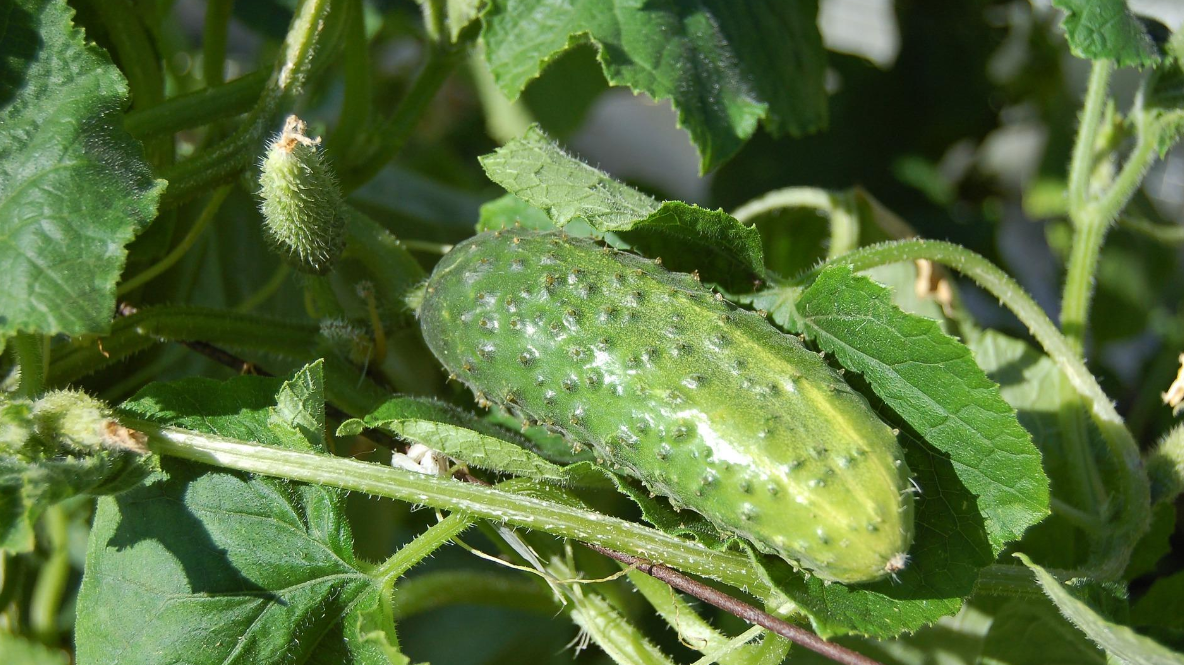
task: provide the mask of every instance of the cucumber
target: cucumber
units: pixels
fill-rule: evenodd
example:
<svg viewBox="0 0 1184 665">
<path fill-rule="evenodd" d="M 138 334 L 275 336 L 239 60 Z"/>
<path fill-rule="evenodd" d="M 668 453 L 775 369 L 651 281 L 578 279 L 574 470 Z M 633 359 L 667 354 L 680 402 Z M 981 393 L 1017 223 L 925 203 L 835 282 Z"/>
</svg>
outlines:
<svg viewBox="0 0 1184 665">
<path fill-rule="evenodd" d="M 328 273 L 344 247 L 345 231 L 341 190 L 320 145 L 321 139 L 307 137 L 307 125 L 296 116 L 292 115 L 287 118 L 282 132 L 272 140 L 262 161 L 259 180 L 260 207 L 264 220 L 264 228 L 274 250 L 296 269 L 310 274 L 323 275 Z"/>
<path fill-rule="evenodd" d="M 575 445 L 588 444 L 605 463 L 642 481 L 651 491 L 702 514 L 718 526 L 827 580 L 849 583 L 868 582 L 903 569 L 914 532 L 910 475 L 895 434 L 822 358 L 754 313 L 733 306 L 699 283 L 696 276 L 670 272 L 651 260 L 603 247 L 590 240 L 524 230 L 483 233 L 459 244 L 439 262 L 428 282 L 418 314 L 427 345 L 449 371 L 473 390 L 480 404 L 495 403 L 559 431 Z"/>
</svg>

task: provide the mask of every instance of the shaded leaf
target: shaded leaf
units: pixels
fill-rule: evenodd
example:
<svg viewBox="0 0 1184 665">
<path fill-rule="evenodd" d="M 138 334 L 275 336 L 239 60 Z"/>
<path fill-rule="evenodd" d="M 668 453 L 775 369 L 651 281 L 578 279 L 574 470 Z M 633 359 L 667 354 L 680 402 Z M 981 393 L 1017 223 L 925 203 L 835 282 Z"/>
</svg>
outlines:
<svg viewBox="0 0 1184 665">
<path fill-rule="evenodd" d="M 452 42 L 457 42 L 461 32 L 479 16 L 482 3 L 482 0 L 446 0 L 447 24 Z"/>
<path fill-rule="evenodd" d="M 593 461 L 596 454 L 589 448 L 583 447 L 577 451 L 559 434 L 551 432 L 541 425 L 532 425 L 520 431 L 530 449 L 549 461 L 559 464 L 569 464 L 581 461 Z M 521 420 L 502 408 L 492 408 L 482 419 L 511 431 L 521 428 Z"/>
<path fill-rule="evenodd" d="M 1133 624 L 1143 626 L 1159 626 L 1184 630 L 1184 571 L 1156 580 L 1146 592 L 1134 605 L 1131 610 L 1131 619 Z"/>
<path fill-rule="evenodd" d="M 649 256 L 662 258 L 667 268 L 683 272 L 698 270 L 705 280 L 719 284 L 731 290 L 747 290 L 753 288 L 753 281 L 764 276 L 764 262 L 761 238 L 755 227 L 743 225 L 722 210 L 713 211 L 676 201 L 664 202 L 659 210 L 617 235 L 633 248 Z"/>
<path fill-rule="evenodd" d="M 324 360 L 317 360 L 297 372 L 293 377 L 282 384 L 276 394 L 276 406 L 269 409 L 269 423 L 274 427 L 293 429 L 297 436 L 289 443 L 290 447 L 318 452 L 328 452 L 325 435 L 325 399 L 323 373 Z"/>
<path fill-rule="evenodd" d="M 527 203 L 515 195 L 508 193 L 482 205 L 479 212 L 479 218 L 476 227 L 477 232 L 514 229 L 519 227 L 530 230 L 549 231 L 558 228 L 544 211 Z M 564 232 L 571 236 L 582 237 L 600 237 L 605 234 L 600 234 L 583 219 L 576 217 L 563 225 Z M 607 240 L 612 244 L 616 245 L 613 234 L 608 234 Z"/>
<path fill-rule="evenodd" d="M 1176 653 L 1147 637 L 1140 635 L 1130 628 L 1113 622 L 1105 618 L 1084 602 L 1076 597 L 1054 577 L 1023 554 L 1016 555 L 1032 570 L 1044 591 L 1066 618 L 1094 642 L 1104 649 L 1109 656 L 1121 662 L 1133 665 L 1178 665 L 1184 662 L 1184 654 Z"/>
<path fill-rule="evenodd" d="M 792 305 L 795 322 L 791 324 L 837 358 L 846 367 L 861 373 L 879 397 L 934 447 L 948 455 L 960 479 L 978 498 L 995 553 L 1048 515 L 1049 489 L 1038 452 L 1013 410 L 1001 397 L 998 386 L 985 375 L 964 345 L 942 332 L 936 321 L 904 313 L 892 303 L 888 291 L 865 277 L 854 275 L 848 266 L 826 268 Z"/>
<path fill-rule="evenodd" d="M 514 194 L 508 193 L 481 205 L 478 222 L 475 229 L 479 232 L 494 230 L 503 230 L 515 228 L 519 226 L 529 230 L 551 230 L 556 228 L 547 214 L 541 210 L 527 203 Z"/>
<path fill-rule="evenodd" d="M 1177 510 L 1171 502 L 1162 502 L 1152 506 L 1150 527 L 1140 539 L 1131 555 L 1130 561 L 1124 574 L 1125 579 L 1131 580 L 1154 571 L 1160 560 L 1172 551 L 1171 539 L 1175 531 L 1177 519 Z"/>
<path fill-rule="evenodd" d="M 817 1 L 783 2 L 772 0 L 733 2 L 729 0 L 669 0 L 647 3 L 619 0 L 495 0 L 484 14 L 483 38 L 487 60 L 498 86 L 513 99 L 561 52 L 587 41 L 595 45 L 606 80 L 660 100 L 669 99 L 701 155 L 701 169 L 708 171 L 730 158 L 753 133 L 761 119 L 774 134 L 801 134 L 822 128 L 826 123 L 825 54 L 817 24 Z"/>
<path fill-rule="evenodd" d="M 52 650 L 41 644 L 4 632 L 0 632 L 0 652 L 4 657 L 5 665 L 67 665 L 71 662 L 69 656 L 64 652 Z"/>
<path fill-rule="evenodd" d="M 0 44 L 0 122 L 5 138 L 0 144 L 0 270 L 5 276 L 5 288 L 0 290 L 0 340 L 17 331 L 75 334 L 106 332 L 115 306 L 115 285 L 126 259 L 125 245 L 152 220 L 165 183 L 153 180 L 141 146 L 124 131 L 122 111 L 127 101 L 127 83 L 104 51 L 84 43 L 83 34 L 71 25 L 71 10 L 63 0 L 19 0 L 4 10 L 4 36 Z"/>
<path fill-rule="evenodd" d="M 343 511 L 343 493 L 336 490 L 215 469 L 169 457 L 150 483 L 99 504 L 88 548 L 86 570 L 78 602 L 77 646 L 79 663 L 159 662 L 162 645 L 190 663 L 257 662 L 362 663 L 406 663 L 398 653 L 393 625 L 383 611 L 387 602 L 380 583 L 353 554 L 351 533 Z M 137 417 L 207 433 L 285 448 L 311 448 L 310 442 L 294 443 L 292 426 L 276 422 L 274 415 L 300 402 L 299 411 L 316 419 L 321 410 L 304 388 L 319 385 L 319 368 L 312 365 L 286 384 L 274 379 L 244 376 L 223 383 L 199 378 L 150 385 L 122 407 Z M 287 392 L 286 406 L 276 406 L 276 392 Z"/>
<path fill-rule="evenodd" d="M 1129 10 L 1125 0 L 1053 0 L 1053 5 L 1067 12 L 1062 23 L 1072 52 L 1079 57 L 1096 60 L 1113 60 L 1122 66 L 1143 66 L 1154 65 L 1158 60 L 1157 49 L 1141 23 Z"/>
<path fill-rule="evenodd" d="M 984 645 L 981 663 L 985 665 L 1104 665 L 1107 661 L 1105 653 L 1092 644 L 1068 621 L 1060 614 L 1052 603 L 1046 599 L 1023 598 L 1005 602 L 997 611 Z"/>
<path fill-rule="evenodd" d="M 1049 477 L 1052 494 L 1073 506 L 1087 506 L 1086 490 L 1070 462 L 1073 457 L 1071 447 L 1084 445 L 1088 450 L 1097 445 L 1104 451 L 1104 443 L 1075 390 L 1066 390 L 1062 373 L 1050 359 L 1024 342 L 995 331 L 988 330 L 972 338 L 968 345 L 979 365 L 991 379 L 999 383 L 1001 396 L 1017 410 L 1019 421 L 1032 435 L 1042 454 L 1043 468 Z M 1023 549 L 1045 565 L 1071 569 L 1084 563 L 1089 555 L 1090 541 L 1086 534 L 1055 513 L 1024 535 Z"/>
<path fill-rule="evenodd" d="M 1157 146 L 1161 157 L 1184 135 L 1184 30 L 1177 30 L 1168 43 L 1168 57 L 1165 63 L 1160 66 L 1149 76 L 1143 98 L 1143 111 L 1158 124 Z"/>
</svg>

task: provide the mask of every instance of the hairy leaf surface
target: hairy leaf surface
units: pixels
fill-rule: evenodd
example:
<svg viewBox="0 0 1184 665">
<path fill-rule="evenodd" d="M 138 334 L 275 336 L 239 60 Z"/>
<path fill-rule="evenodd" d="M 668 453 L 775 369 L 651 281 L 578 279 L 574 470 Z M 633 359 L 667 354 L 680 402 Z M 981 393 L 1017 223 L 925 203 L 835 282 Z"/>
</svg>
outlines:
<svg viewBox="0 0 1184 665">
<path fill-rule="evenodd" d="M 754 132 L 760 120 L 772 133 L 798 135 L 820 129 L 826 124 L 825 55 L 816 22 L 818 7 L 816 0 L 795 1 L 669 0 L 642 2 L 635 0 L 495 0 L 485 12 L 483 35 L 486 57 L 496 82 L 505 94 L 514 99 L 558 54 L 588 40 L 598 49 L 600 63 L 610 84 L 627 86 L 658 100 L 669 99 L 700 153 L 702 170 L 708 171 L 730 158 Z"/>
<path fill-rule="evenodd" d="M 705 280 L 735 291 L 750 291 L 753 281 L 765 275 L 763 250 L 759 232 L 752 226 L 743 224 L 720 209 L 714 211 L 675 201 L 659 202 L 571 156 L 534 126 L 521 138 L 480 159 L 489 177 L 528 205 L 544 211 L 558 228 L 577 223 L 574 235 L 585 235 L 584 222 L 619 248 L 631 248 L 652 257 L 662 257 L 665 267 L 685 273 L 697 269 Z M 514 202 L 499 200 L 487 206 L 487 219 L 517 219 L 526 227 L 537 228 L 543 220 Z"/>
<path fill-rule="evenodd" d="M 162 647 L 192 663 L 260 662 L 357 663 L 407 662 L 397 653 L 392 624 L 383 613 L 388 601 L 364 564 L 355 558 L 341 491 L 231 472 L 170 458 L 146 485 L 100 503 L 91 535 L 79 605 L 77 636 L 79 663 L 158 662 Z M 319 366 L 312 366 L 287 383 L 258 377 L 238 377 L 224 383 L 198 378 L 151 385 L 123 406 L 128 412 L 156 422 L 277 447 L 322 451 L 319 440 L 303 437 L 301 424 L 324 422 Z"/>
<path fill-rule="evenodd" d="M 85 43 L 83 33 L 71 25 L 71 11 L 63 0 L 19 0 L 5 8 L 0 30 L 0 193 L 0 273 L 5 274 L 5 287 L 0 290 L 0 341 L 17 331 L 76 334 L 106 332 L 115 306 L 115 285 L 126 259 L 125 245 L 152 220 L 165 183 L 153 180 L 141 146 L 124 131 L 122 111 L 128 99 L 124 77 L 101 49 Z"/>
<path fill-rule="evenodd" d="M 1113 60 L 1124 66 L 1144 66 L 1156 64 L 1158 57 L 1156 47 L 1140 22 L 1130 11 L 1125 0 L 1053 0 L 1053 5 L 1066 12 L 1063 24 L 1072 52 L 1079 57 L 1097 60 Z"/>
<path fill-rule="evenodd" d="M 563 481 L 563 469 L 525 448 L 525 441 L 512 442 L 510 432 L 503 430 L 459 409 L 438 401 L 411 397 L 396 397 L 387 401 L 363 419 L 353 419 L 342 424 L 338 434 L 355 434 L 365 427 L 382 429 L 407 440 L 424 445 L 476 467 L 540 480 Z"/>
<path fill-rule="evenodd" d="M 1064 616 L 1106 652 L 1113 660 L 1134 665 L 1179 665 L 1184 662 L 1184 655 L 1173 651 L 1149 638 L 1137 633 L 1129 627 L 1110 621 L 1074 595 L 1051 574 L 1022 554 L 1016 555 L 1032 570 L 1044 591 Z"/>
</svg>

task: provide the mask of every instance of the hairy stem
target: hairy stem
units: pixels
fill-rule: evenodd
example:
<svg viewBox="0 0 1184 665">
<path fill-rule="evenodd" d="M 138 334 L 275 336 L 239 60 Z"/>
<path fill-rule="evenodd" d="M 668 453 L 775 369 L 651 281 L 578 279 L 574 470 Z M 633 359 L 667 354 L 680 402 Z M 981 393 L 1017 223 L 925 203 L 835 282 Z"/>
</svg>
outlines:
<svg viewBox="0 0 1184 665">
<path fill-rule="evenodd" d="M 655 578 L 630 568 L 628 576 L 635 588 L 641 593 L 659 615 L 673 629 L 684 644 L 704 654 L 728 650 L 727 654 L 718 654 L 717 661 L 722 665 L 740 665 L 753 662 L 752 647 L 731 645 L 731 639 L 717 631 L 706 621 L 670 587 Z"/>
<path fill-rule="evenodd" d="M 134 108 L 141 109 L 157 105 L 164 97 L 164 81 L 159 58 L 139 17 L 127 0 L 91 0 L 90 5 L 97 13 L 105 26 L 119 60 L 120 69 L 127 78 Z"/>
<path fill-rule="evenodd" d="M 276 318 L 234 313 L 221 310 L 182 306 L 159 306 L 142 310 L 132 315 L 119 318 L 113 324 L 110 334 L 98 339 L 82 340 L 57 354 L 50 366 L 48 381 L 52 386 L 71 383 L 92 372 L 152 346 L 160 340 L 183 341 L 199 341 L 264 352 L 295 358 L 309 357 L 317 344 L 317 329 L 313 326 Z"/>
<path fill-rule="evenodd" d="M 509 481 L 497 489 L 459 482 L 345 458 L 280 449 L 184 430 L 126 417 L 123 424 L 149 434 L 149 447 L 155 452 L 222 467 L 368 493 L 522 527 L 542 530 L 560 536 L 599 543 L 618 550 L 657 559 L 669 565 L 762 595 L 769 591 L 752 569 L 747 558 L 738 554 L 713 551 L 701 545 L 631 522 L 529 495 L 537 493 L 554 493 L 560 490 L 522 481 Z"/>
<path fill-rule="evenodd" d="M 1108 231 L 1137 190 L 1155 158 L 1159 129 L 1141 110 L 1136 112 L 1137 133 L 1135 147 L 1127 157 L 1118 175 L 1106 190 L 1095 197 L 1090 190 L 1097 130 L 1105 100 L 1112 63 L 1095 60 L 1070 168 L 1069 181 L 1069 214 L 1075 230 L 1062 301 L 1061 321 L 1063 330 L 1076 350 L 1081 352 L 1087 327 L 1101 247 Z"/>
<path fill-rule="evenodd" d="M 229 22 L 233 11 L 234 0 L 209 0 L 206 10 L 205 20 L 203 28 L 203 79 L 207 86 L 222 84 L 225 80 L 225 63 Z"/>
<path fill-rule="evenodd" d="M 268 280 L 253 293 L 235 307 L 235 311 L 243 313 L 251 312 L 274 295 L 281 287 L 291 272 L 291 266 L 285 262 L 281 262 Z"/>
<path fill-rule="evenodd" d="M 560 609 L 554 597 L 546 588 L 529 579 L 516 575 L 493 574 L 483 570 L 459 570 L 424 573 L 400 582 L 394 588 L 393 616 L 396 622 L 410 616 L 453 605 L 481 605 L 542 614 L 548 616 L 554 615 Z"/>
<path fill-rule="evenodd" d="M 390 589 L 396 580 L 418 563 L 473 525 L 476 520 L 460 512 L 450 516 L 432 526 L 401 548 L 385 562 L 371 573 L 372 577 L 382 580 L 384 587 Z"/>
<path fill-rule="evenodd" d="M 1131 215 L 1122 215 L 1118 221 L 1119 226 L 1126 228 L 1162 243 L 1172 245 L 1184 243 L 1184 225 L 1176 224 L 1162 224 L 1153 222 L 1142 217 Z"/>
<path fill-rule="evenodd" d="M 134 109 L 124 116 L 124 128 L 134 137 L 141 140 L 204 125 L 247 112 L 256 104 L 265 88 L 271 74 L 268 70 L 260 69 L 239 77 L 227 83 L 205 88 L 173 97 L 155 106 L 141 110 Z"/>
<path fill-rule="evenodd" d="M 32 399 L 45 390 L 48 361 L 46 343 L 47 339 L 33 333 L 22 332 L 15 335 L 11 342 L 16 355 L 17 362 L 20 368 L 20 373 L 19 395 Z"/>
<path fill-rule="evenodd" d="M 1094 167 L 1096 143 L 1101 117 L 1105 107 L 1109 82 L 1113 69 L 1113 63 L 1106 60 L 1095 60 L 1093 62 L 1080 122 L 1071 157 L 1069 179 L 1069 193 L 1070 207 L 1083 207 L 1088 198 L 1090 182 Z"/>
<path fill-rule="evenodd" d="M 58 618 L 69 578 L 71 568 L 68 549 L 68 529 L 69 521 L 64 507 L 59 504 L 46 509 L 43 522 L 48 540 L 50 553 L 39 572 L 30 605 L 29 621 L 33 632 L 39 640 L 47 644 L 57 644 L 59 631 Z"/>
<path fill-rule="evenodd" d="M 1062 300 L 1061 317 L 1062 330 L 1075 353 L 1081 354 L 1088 321 L 1088 312 L 1094 288 L 1094 281 L 1101 247 L 1109 225 L 1092 216 L 1077 223 L 1070 255 Z"/>
<path fill-rule="evenodd" d="M 350 0 L 347 11 L 344 56 L 344 89 L 341 109 L 338 121 L 327 142 L 327 153 L 340 161 L 346 161 L 352 155 L 361 133 L 369 123 L 372 103 L 371 74 L 369 51 L 370 45 L 366 37 L 363 2 L 359 0 Z"/>
<path fill-rule="evenodd" d="M 599 545 L 585 543 L 589 548 L 631 566 L 668 584 L 673 588 L 686 592 L 703 601 L 729 612 L 751 624 L 760 626 L 797 644 L 844 665 L 879 665 L 877 661 L 832 642 L 828 642 L 808 630 L 746 604 L 703 583 L 683 575 L 663 565 L 653 563 L 643 558 L 609 550 Z"/>
<path fill-rule="evenodd" d="M 824 189 L 812 187 L 789 187 L 772 191 L 746 203 L 732 212 L 731 216 L 743 223 L 748 224 L 755 218 L 761 215 L 781 209 L 794 208 L 806 208 L 829 212 L 832 206 L 831 193 Z"/>
<path fill-rule="evenodd" d="M 733 212 L 732 216 L 742 223 L 747 224 L 760 215 L 782 209 L 799 208 L 813 209 L 829 215 L 831 236 L 828 258 L 834 258 L 850 251 L 858 246 L 859 230 L 858 207 L 855 190 L 834 192 L 812 187 L 789 187 L 770 192 L 745 204 Z"/>
</svg>

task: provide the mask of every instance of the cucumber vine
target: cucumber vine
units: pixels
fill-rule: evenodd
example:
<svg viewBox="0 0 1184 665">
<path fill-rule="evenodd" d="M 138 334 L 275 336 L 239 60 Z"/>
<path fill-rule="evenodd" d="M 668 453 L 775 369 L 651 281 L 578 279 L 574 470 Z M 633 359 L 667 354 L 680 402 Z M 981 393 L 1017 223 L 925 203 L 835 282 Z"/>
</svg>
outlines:
<svg viewBox="0 0 1184 665">
<path fill-rule="evenodd" d="M 0 651 L 31 663 L 184 662 L 560 662 L 566 642 L 592 662 L 770 665 L 819 657 L 842 663 L 1184 663 L 1178 511 L 1184 475 L 1180 208 L 1169 185 L 1184 128 L 1184 28 L 1181 14 L 1135 15 L 1123 0 L 1024 2 L 988 16 L 972 3 L 938 11 L 902 5 L 859 26 L 840 17 L 848 2 L 624 3 L 564 0 L 301 0 L 285 3 L 8 0 L 0 109 L 0 395 Z M 868 50 L 873 23 L 897 52 Z M 450 613 L 467 604 L 478 618 L 461 630 Z M 679 175 L 688 159 L 710 178 Z"/>
</svg>

